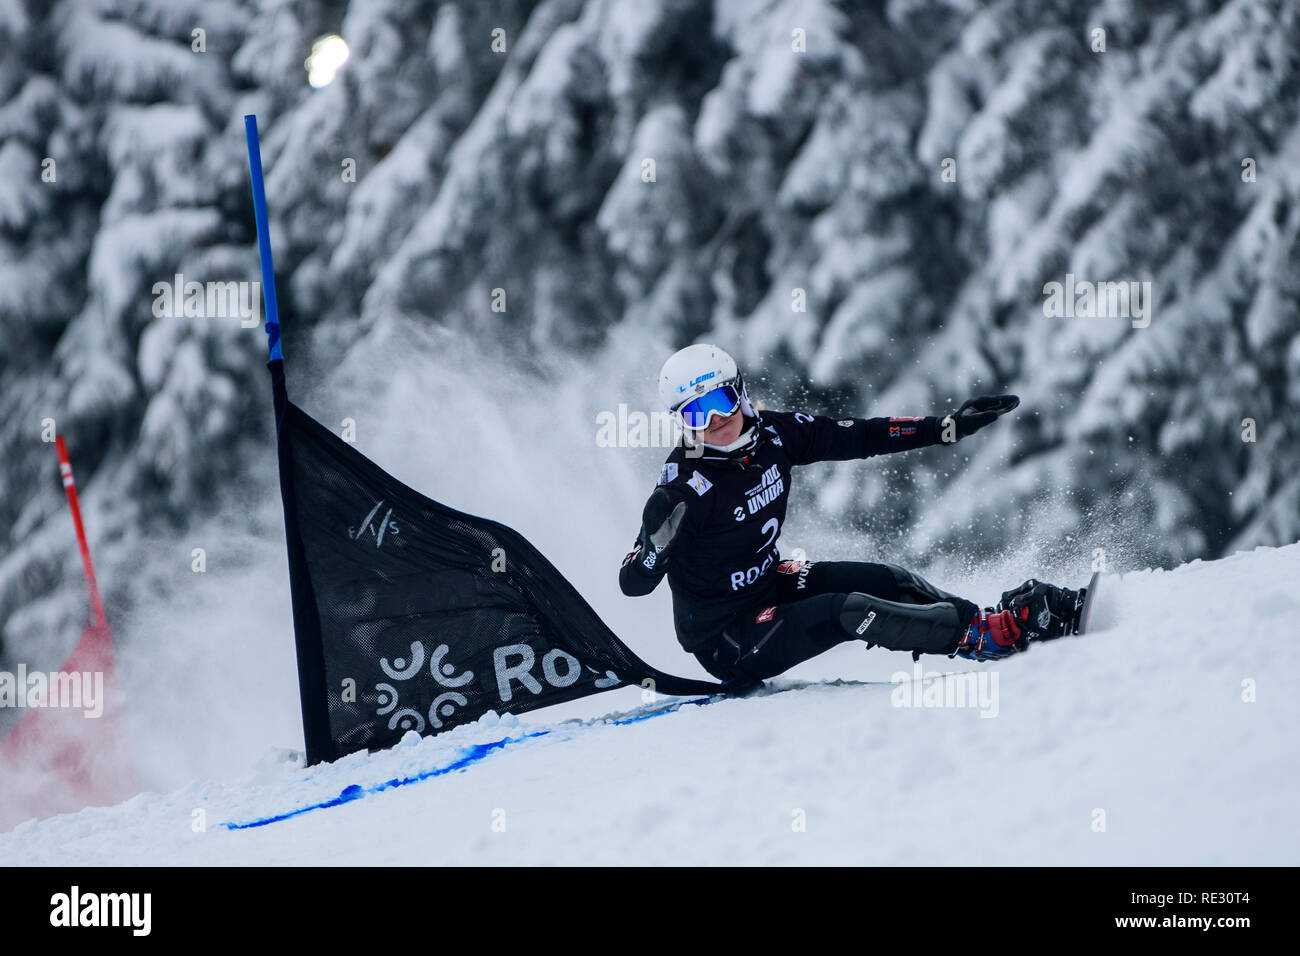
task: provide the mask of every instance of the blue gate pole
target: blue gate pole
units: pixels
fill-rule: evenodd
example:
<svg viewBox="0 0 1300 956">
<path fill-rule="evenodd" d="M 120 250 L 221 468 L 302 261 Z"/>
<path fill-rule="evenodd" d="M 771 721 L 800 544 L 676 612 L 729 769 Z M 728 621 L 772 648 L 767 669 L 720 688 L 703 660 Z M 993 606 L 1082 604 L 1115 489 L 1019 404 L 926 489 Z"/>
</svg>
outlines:
<svg viewBox="0 0 1300 956">
<path fill-rule="evenodd" d="M 274 277 L 263 174 L 256 116 L 248 113 L 244 117 L 256 222 L 262 278 L 262 286 L 266 312 L 265 328 L 268 337 L 269 363 L 282 359 L 280 327 Z"/>
</svg>

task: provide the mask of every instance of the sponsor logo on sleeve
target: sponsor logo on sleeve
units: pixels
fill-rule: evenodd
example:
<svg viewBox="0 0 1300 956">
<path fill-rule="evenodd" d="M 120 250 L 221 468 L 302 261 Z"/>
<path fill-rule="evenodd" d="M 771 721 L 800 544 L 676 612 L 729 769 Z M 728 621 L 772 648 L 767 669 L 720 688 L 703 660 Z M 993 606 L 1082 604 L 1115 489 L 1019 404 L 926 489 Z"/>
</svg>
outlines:
<svg viewBox="0 0 1300 956">
<path fill-rule="evenodd" d="M 758 614 L 756 618 L 756 623 L 763 623 L 771 621 L 774 615 L 777 606 L 772 606 L 765 609 Z"/>
<path fill-rule="evenodd" d="M 698 495 L 702 496 L 713 486 L 710 481 L 697 471 L 694 471 L 687 483 L 696 491 Z"/>
<path fill-rule="evenodd" d="M 861 635 L 868 629 L 873 622 L 876 616 L 875 611 L 870 611 L 868 614 L 856 629 L 856 634 Z"/>
<path fill-rule="evenodd" d="M 677 478 L 679 465 L 675 462 L 669 462 L 664 464 L 656 486 L 666 485 Z"/>
<path fill-rule="evenodd" d="M 844 420 L 837 421 L 837 425 L 841 427 L 852 427 L 854 423 L 853 419 L 848 419 Z"/>
</svg>

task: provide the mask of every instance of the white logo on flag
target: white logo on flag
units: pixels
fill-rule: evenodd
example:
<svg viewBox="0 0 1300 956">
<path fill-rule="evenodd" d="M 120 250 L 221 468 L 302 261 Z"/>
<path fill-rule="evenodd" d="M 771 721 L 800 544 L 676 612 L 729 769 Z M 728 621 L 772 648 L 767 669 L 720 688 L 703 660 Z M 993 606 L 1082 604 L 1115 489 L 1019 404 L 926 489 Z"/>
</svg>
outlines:
<svg viewBox="0 0 1300 956">
<path fill-rule="evenodd" d="M 375 518 L 385 501 L 380 500 L 365 517 L 357 528 L 348 528 L 348 537 L 355 541 L 360 539 L 362 535 L 368 532 L 374 536 L 377 550 L 381 546 L 386 534 L 398 534 L 397 524 L 392 519 L 392 507 L 386 510 L 377 528 L 375 524 Z"/>
</svg>

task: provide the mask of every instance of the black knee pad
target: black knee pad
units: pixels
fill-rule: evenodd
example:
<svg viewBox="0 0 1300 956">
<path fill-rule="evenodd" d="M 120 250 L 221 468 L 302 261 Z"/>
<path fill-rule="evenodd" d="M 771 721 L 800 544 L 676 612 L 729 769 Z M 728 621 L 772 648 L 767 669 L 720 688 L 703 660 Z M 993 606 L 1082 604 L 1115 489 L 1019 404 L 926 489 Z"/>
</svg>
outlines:
<svg viewBox="0 0 1300 956">
<path fill-rule="evenodd" d="M 963 630 L 958 607 L 947 601 L 928 604 L 911 604 L 889 601 L 859 592 L 847 594 L 839 616 L 840 626 L 853 637 L 893 650 L 949 654 L 955 649 Z"/>
</svg>

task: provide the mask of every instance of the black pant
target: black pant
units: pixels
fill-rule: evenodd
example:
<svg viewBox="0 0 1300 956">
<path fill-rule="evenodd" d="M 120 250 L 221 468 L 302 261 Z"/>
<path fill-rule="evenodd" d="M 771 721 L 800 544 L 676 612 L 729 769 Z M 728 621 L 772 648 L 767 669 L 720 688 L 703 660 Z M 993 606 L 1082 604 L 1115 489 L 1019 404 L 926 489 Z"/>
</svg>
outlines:
<svg viewBox="0 0 1300 956">
<path fill-rule="evenodd" d="M 762 601 L 737 614 L 722 631 L 716 643 L 695 653 L 704 667 L 717 678 L 734 685 L 747 686 L 776 675 L 849 639 L 916 653 L 952 653 L 978 605 L 938 589 L 920 577 L 894 565 L 847 561 L 798 563 L 783 561 Z"/>
</svg>

